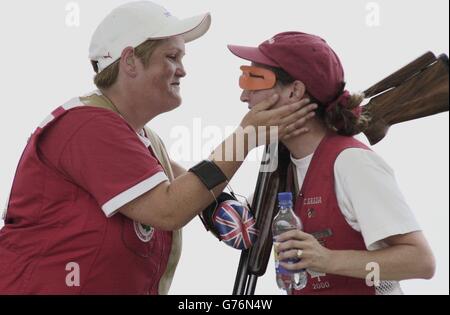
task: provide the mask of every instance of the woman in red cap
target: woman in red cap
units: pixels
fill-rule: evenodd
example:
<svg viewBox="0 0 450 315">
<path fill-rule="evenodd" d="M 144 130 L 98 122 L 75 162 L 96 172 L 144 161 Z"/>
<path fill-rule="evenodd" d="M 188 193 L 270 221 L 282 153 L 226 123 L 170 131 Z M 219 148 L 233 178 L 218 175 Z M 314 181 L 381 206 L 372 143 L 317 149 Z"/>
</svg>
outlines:
<svg viewBox="0 0 450 315">
<path fill-rule="evenodd" d="M 367 124 L 370 118 L 362 115 L 360 105 L 364 97 L 359 94 L 351 94 L 345 89 L 344 72 L 338 56 L 321 37 L 298 32 L 285 32 L 277 35 L 257 47 L 229 46 L 230 50 L 237 56 L 252 62 L 251 66 L 243 66 L 240 85 L 243 90 L 241 100 L 249 104 L 249 109 L 273 92 L 280 94 L 280 102 L 298 100 L 308 98 L 319 105 L 314 117 L 306 125 L 310 132 L 282 141 L 291 153 L 291 160 L 294 165 L 298 193 L 294 210 L 303 223 L 304 231 L 294 230 L 281 235 L 277 240 L 282 243 L 275 248 L 280 260 L 298 259 L 297 263 L 280 263 L 285 269 L 294 270 L 307 269 L 309 277 L 307 286 L 301 290 L 294 290 L 292 294 L 402 294 L 398 280 L 417 278 L 431 279 L 435 271 L 435 263 L 433 255 L 422 232 L 396 183 L 393 170 L 372 150 L 354 138 Z M 375 286 L 365 279 L 375 275 Z"/>
</svg>

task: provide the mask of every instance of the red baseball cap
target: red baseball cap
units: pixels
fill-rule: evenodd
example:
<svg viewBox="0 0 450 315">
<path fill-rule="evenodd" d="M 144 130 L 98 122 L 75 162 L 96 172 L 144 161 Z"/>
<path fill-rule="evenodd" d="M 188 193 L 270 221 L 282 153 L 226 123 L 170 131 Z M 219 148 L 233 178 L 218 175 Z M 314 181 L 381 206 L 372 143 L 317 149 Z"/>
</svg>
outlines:
<svg viewBox="0 0 450 315">
<path fill-rule="evenodd" d="M 232 53 L 241 58 L 257 63 L 274 67 L 280 68 L 287 72 L 291 77 L 304 83 L 309 94 L 324 105 L 327 105 L 335 100 L 343 93 L 343 89 L 345 85 L 343 68 L 338 56 L 326 42 L 326 41 L 317 36 L 300 32 L 286 32 L 275 35 L 273 38 L 265 41 L 257 47 L 250 47 L 231 45 L 227 45 Z"/>
</svg>

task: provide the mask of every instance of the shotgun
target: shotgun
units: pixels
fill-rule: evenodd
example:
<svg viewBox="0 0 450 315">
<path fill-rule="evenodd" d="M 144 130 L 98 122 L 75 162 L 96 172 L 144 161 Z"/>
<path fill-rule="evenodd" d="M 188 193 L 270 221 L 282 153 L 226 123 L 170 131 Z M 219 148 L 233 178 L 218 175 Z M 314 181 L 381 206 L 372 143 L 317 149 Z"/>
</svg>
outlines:
<svg viewBox="0 0 450 315">
<path fill-rule="evenodd" d="M 384 138 L 392 125 L 444 112 L 449 110 L 449 61 L 447 56 L 443 54 L 436 58 L 432 52 L 428 52 L 363 92 L 367 102 L 363 107 L 363 112 L 369 114 L 371 118 L 368 128 L 362 131 L 373 146 Z M 233 290 L 233 295 L 254 295 L 258 277 L 265 275 L 272 248 L 272 240 L 271 223 L 277 212 L 276 198 L 278 192 L 286 191 L 288 184 L 288 175 L 291 171 L 290 154 L 286 147 L 280 144 L 267 146 L 263 158 L 254 193 L 254 198 L 252 205 L 256 221 L 256 226 L 259 230 L 259 236 L 256 242 L 250 249 L 242 251 Z M 278 167 L 271 172 L 267 172 L 266 161 L 274 162 L 278 158 Z"/>
<path fill-rule="evenodd" d="M 400 123 L 444 112 L 449 110 L 449 60 L 447 55 L 443 54 L 436 58 L 432 52 L 428 52 L 388 77 L 368 89 L 364 93 L 365 97 L 370 99 L 367 105 L 363 106 L 363 112 L 368 113 L 371 118 L 371 121 L 367 129 L 363 131 L 372 146 L 377 143 L 385 137 L 390 126 Z"/>
</svg>

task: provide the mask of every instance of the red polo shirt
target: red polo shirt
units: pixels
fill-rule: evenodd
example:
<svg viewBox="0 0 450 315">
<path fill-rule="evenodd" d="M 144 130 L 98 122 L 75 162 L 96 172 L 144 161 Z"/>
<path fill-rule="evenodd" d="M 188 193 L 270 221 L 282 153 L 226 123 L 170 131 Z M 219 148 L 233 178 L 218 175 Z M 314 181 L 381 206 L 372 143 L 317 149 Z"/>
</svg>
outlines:
<svg viewBox="0 0 450 315">
<path fill-rule="evenodd" d="M 85 106 L 75 106 L 76 100 L 55 110 L 31 136 L 20 160 L 13 183 L 5 224 L 0 233 L 0 293 L 111 294 L 156 294 L 160 278 L 165 270 L 171 246 L 171 232 L 163 232 L 130 220 L 117 211 L 120 207 L 168 179 L 151 150 L 146 147 L 132 128 L 117 114 L 109 110 Z"/>
</svg>

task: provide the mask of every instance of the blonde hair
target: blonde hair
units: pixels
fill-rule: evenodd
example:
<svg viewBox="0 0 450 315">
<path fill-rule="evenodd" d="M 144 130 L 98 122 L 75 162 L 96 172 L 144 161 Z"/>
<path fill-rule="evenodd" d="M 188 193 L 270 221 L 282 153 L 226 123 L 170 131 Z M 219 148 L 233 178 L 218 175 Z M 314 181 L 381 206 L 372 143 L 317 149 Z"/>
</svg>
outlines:
<svg viewBox="0 0 450 315">
<path fill-rule="evenodd" d="M 99 73 L 98 70 L 98 62 L 91 59 L 91 63 L 95 72 L 97 73 L 94 78 L 94 84 L 100 89 L 106 89 L 112 86 L 116 82 L 119 72 L 119 64 L 120 58 Z M 146 68 L 153 53 L 157 47 L 161 44 L 163 40 L 148 40 L 143 43 L 137 46 L 134 50 L 134 54 L 138 57 Z"/>
</svg>

